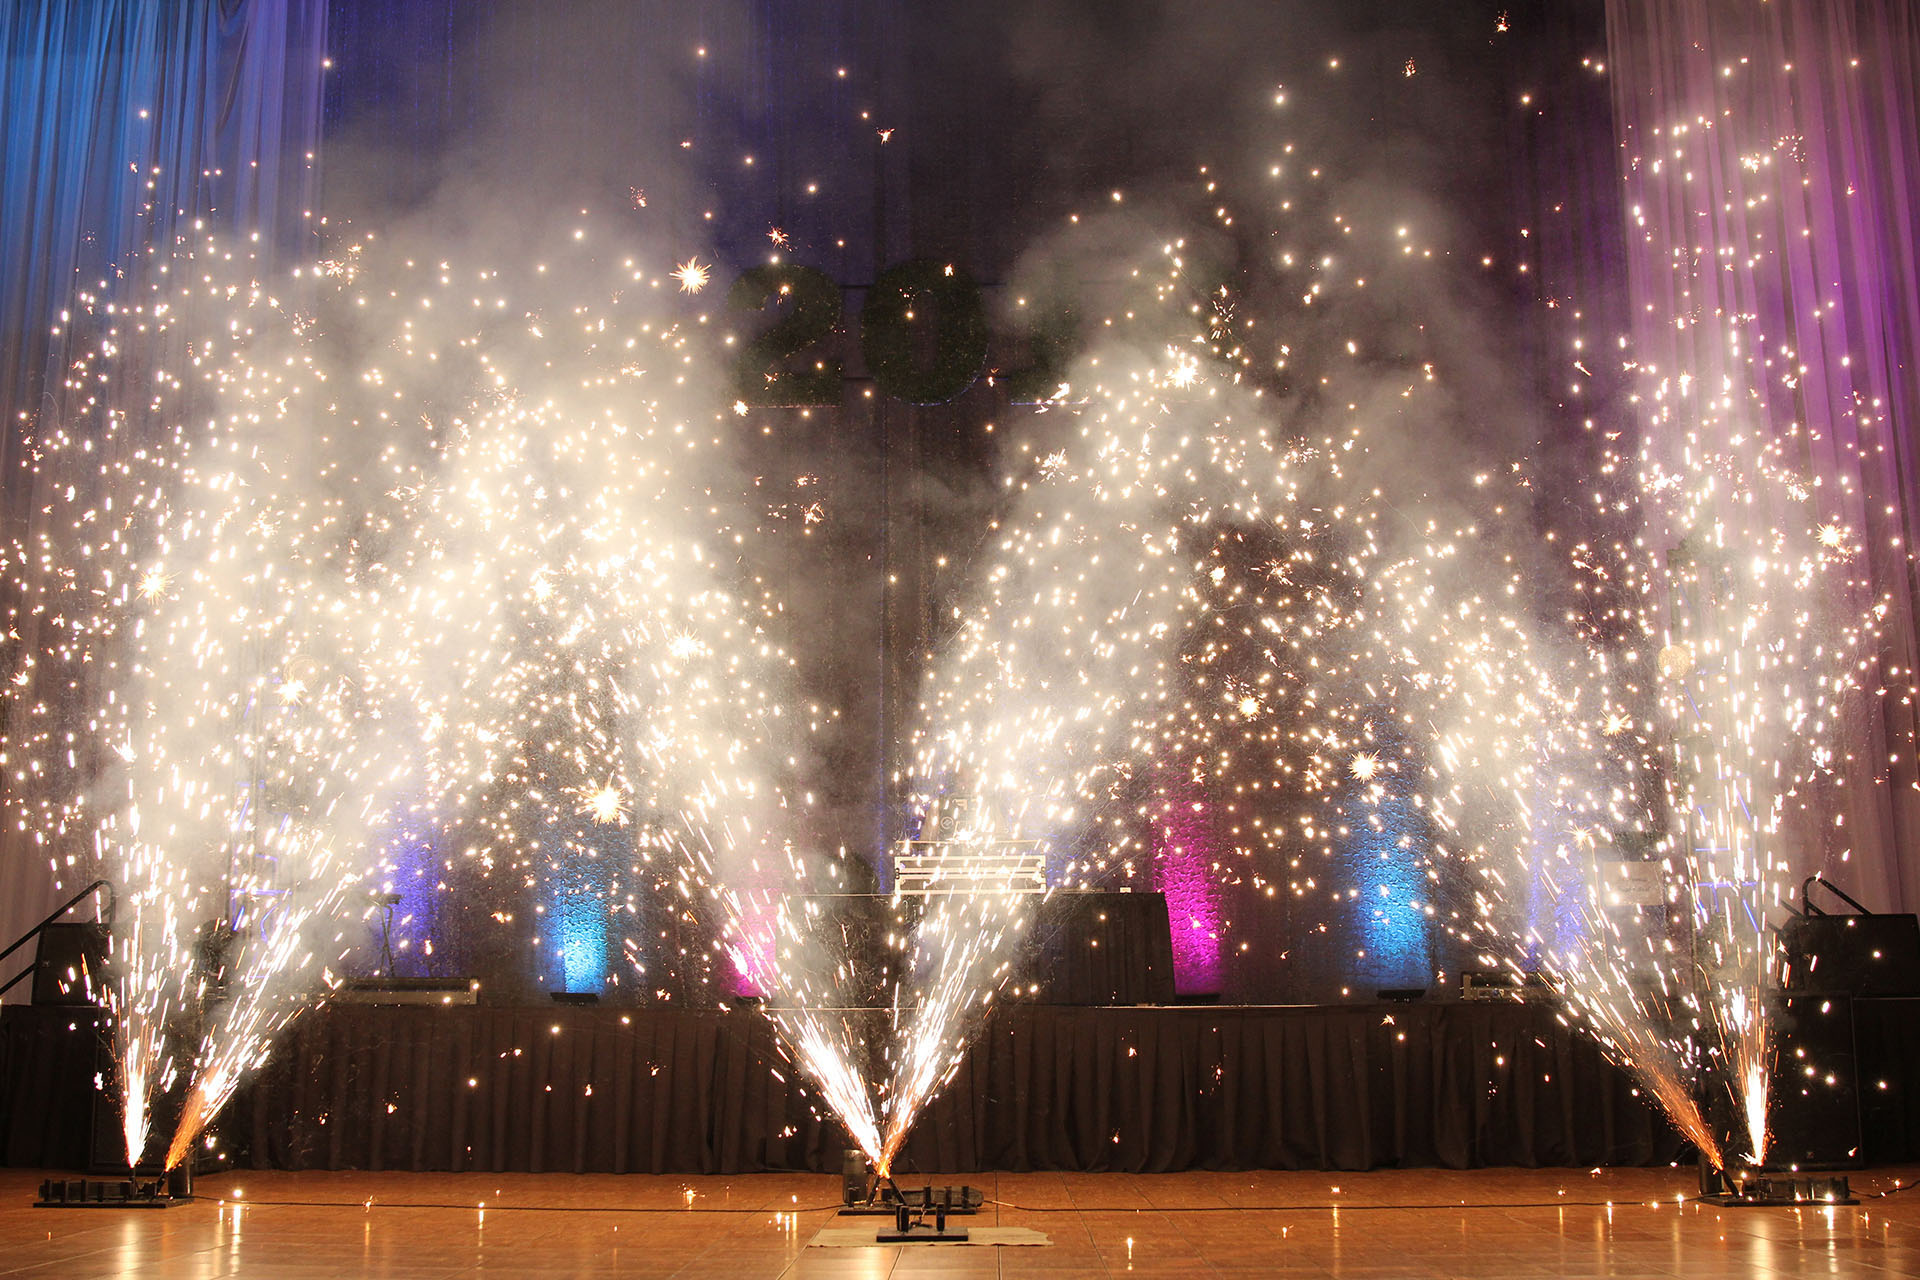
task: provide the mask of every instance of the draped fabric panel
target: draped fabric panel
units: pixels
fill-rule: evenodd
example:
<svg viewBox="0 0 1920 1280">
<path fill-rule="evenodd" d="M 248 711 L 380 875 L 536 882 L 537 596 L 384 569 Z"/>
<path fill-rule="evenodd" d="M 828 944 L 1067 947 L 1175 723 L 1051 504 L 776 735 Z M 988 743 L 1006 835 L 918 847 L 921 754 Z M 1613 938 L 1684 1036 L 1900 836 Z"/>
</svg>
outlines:
<svg viewBox="0 0 1920 1280">
<path fill-rule="evenodd" d="M 1030 992 L 1035 1001 L 1059 1005 L 1171 1004 L 1175 998 L 1175 978 L 1168 905 L 1162 893 L 1065 892 L 1051 893 L 1039 906 L 1022 954 L 1014 958 L 1013 989 Z"/>
<path fill-rule="evenodd" d="M 1022 1006 L 1003 1011 L 909 1140 L 905 1154 L 912 1166 L 931 1170 L 1014 1169 L 1161 1172 L 1190 1168 L 1362 1169 L 1388 1167 L 1641 1163 L 1673 1158 L 1679 1143 L 1621 1075 L 1544 1007 L 1422 1004 L 1372 1007 L 1239 1007 L 1121 1010 Z"/>
<path fill-rule="evenodd" d="M 149 249 L 165 255 L 177 236 L 196 234 L 195 223 L 248 235 L 259 231 L 263 248 L 298 250 L 312 230 L 307 216 L 319 136 L 327 0 L 11 0 L 0 8 L 0 405 L 7 427 L 0 439 L 0 474 L 6 475 L 6 531 L 21 535 L 37 505 L 20 471 L 24 441 L 38 419 L 56 412 L 62 317 L 77 288 L 114 292 L 131 286 Z M 9 941 L 57 903 L 44 852 L 10 831 L 0 846 L 0 934 Z"/>
<path fill-rule="evenodd" d="M 1863 1159 L 1869 1166 L 1908 1161 L 1920 1156 L 1920 1090 L 1915 1089 L 1911 1078 L 1920 1061 L 1920 998 L 1875 998 L 1853 1000 L 1854 1055 L 1859 1064 L 1859 1101 Z"/>
<path fill-rule="evenodd" d="M 1920 422 L 1920 12 L 1907 0 L 1607 0 L 1607 24 L 1619 157 L 1625 181 L 1634 356 L 1660 379 L 1690 372 L 1703 386 L 1756 397 L 1764 424 L 1733 415 L 1728 430 L 1758 426 L 1777 435 L 1796 422 L 1810 431 L 1799 462 L 1819 484 L 1823 519 L 1836 514 L 1862 532 L 1876 590 L 1892 602 L 1879 664 L 1863 683 L 1887 688 L 1838 747 L 1849 779 L 1842 825 L 1809 835 L 1806 870 L 1825 870 L 1878 910 L 1920 908 L 1920 773 L 1915 763 L 1916 578 L 1909 551 L 1920 528 L 1920 473 L 1915 464 Z"/>
<path fill-rule="evenodd" d="M 1450 1004 L 1346 1007 L 1003 1008 L 915 1129 L 901 1157 L 901 1172 L 965 1172 L 989 1169 L 1160 1172 L 1192 1168 L 1364 1169 L 1378 1167 L 1642 1164 L 1676 1159 L 1680 1141 L 1590 1043 L 1543 1006 Z M 814 1112 L 797 1075 L 779 1058 L 768 1021 L 756 1013 L 554 1008 L 414 1008 L 334 1006 L 295 1023 L 216 1128 L 236 1161 L 253 1167 L 478 1171 L 708 1173 L 838 1169 L 845 1136 Z M 89 1019 L 47 1008 L 10 1008 L 5 1019 L 4 1148 L 10 1163 L 69 1165 L 83 1149 L 93 1064 Z"/>
<path fill-rule="evenodd" d="M 1450 1005 L 1362 1008 L 1075 1009 L 1025 1005 L 1004 1009 L 916 1129 L 903 1154 L 904 1168 L 958 1172 L 999 1169 L 1159 1172 L 1189 1168 L 1322 1168 L 1641 1163 L 1674 1158 L 1679 1142 L 1594 1048 L 1542 1007 Z M 796 1075 L 781 1063 L 765 1018 L 737 1013 L 334 1008 L 297 1026 L 224 1130 L 256 1166 L 276 1167 L 724 1173 L 774 1169 L 836 1170 L 843 1141 L 832 1123 L 813 1115 Z"/>
<path fill-rule="evenodd" d="M 93 1126 L 94 1096 L 93 1079 L 100 1067 L 101 1046 L 108 1032 L 107 1018 L 96 1009 L 10 1005 L 0 1013 L 0 1160 L 10 1167 L 86 1169 Z"/>
</svg>

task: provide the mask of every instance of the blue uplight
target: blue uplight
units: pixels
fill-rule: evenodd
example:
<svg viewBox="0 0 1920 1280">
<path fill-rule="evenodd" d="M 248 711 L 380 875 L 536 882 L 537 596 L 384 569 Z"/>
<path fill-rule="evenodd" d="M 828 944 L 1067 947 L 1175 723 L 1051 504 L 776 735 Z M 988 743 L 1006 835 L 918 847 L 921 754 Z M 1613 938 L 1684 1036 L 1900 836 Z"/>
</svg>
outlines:
<svg viewBox="0 0 1920 1280">
<path fill-rule="evenodd" d="M 1364 800 L 1349 806 L 1351 836 L 1347 844 L 1357 884 L 1361 887 L 1359 930 L 1364 951 L 1358 968 L 1365 981 L 1376 989 L 1426 987 L 1432 976 L 1430 921 L 1425 903 L 1430 886 L 1425 868 L 1429 852 L 1428 831 L 1423 815 L 1410 799 L 1389 794 L 1374 800 Z"/>
<path fill-rule="evenodd" d="M 615 866 L 606 851 L 585 842 L 569 839 L 549 857 L 550 876 L 544 898 L 544 942 L 557 969 L 561 989 L 573 993 L 603 994 L 607 986 L 610 945 L 609 899 Z"/>
</svg>

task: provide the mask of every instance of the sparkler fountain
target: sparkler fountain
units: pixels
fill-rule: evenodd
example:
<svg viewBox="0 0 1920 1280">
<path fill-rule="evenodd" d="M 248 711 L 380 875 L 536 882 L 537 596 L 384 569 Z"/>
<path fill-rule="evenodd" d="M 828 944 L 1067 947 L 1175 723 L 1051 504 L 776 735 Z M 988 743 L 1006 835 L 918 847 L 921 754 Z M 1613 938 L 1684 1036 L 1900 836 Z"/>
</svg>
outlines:
<svg viewBox="0 0 1920 1280">
<path fill-rule="evenodd" d="M 1911 14 L 1900 5 L 1721 12 L 1691 0 L 1672 5 L 1610 4 L 1608 33 L 1628 231 L 1627 283 L 1633 321 L 1625 352 L 1640 390 L 1642 488 L 1646 493 L 1649 633 L 1659 645 L 1658 701 L 1669 737 L 1670 840 L 1686 856 L 1705 1044 L 1730 1087 L 1747 1158 L 1765 1158 L 1773 1032 L 1762 990 L 1778 979 L 1772 939 L 1756 935 L 1796 878 L 1854 860 L 1853 875 L 1891 865 L 1910 815 L 1913 601 L 1900 589 L 1912 562 L 1902 530 L 1910 486 L 1896 473 L 1912 394 L 1896 357 L 1912 306 L 1912 273 L 1902 267 L 1914 139 L 1909 112 Z"/>
<path fill-rule="evenodd" d="M 1376 578 L 1392 598 L 1378 640 L 1383 688 L 1432 735 L 1428 811 L 1445 838 L 1435 856 L 1472 885 L 1471 901 L 1451 912 L 1457 934 L 1483 950 L 1483 963 L 1535 964 L 1612 1057 L 1635 1074 L 1676 1125 L 1718 1167 L 1739 1153 L 1756 1166 L 1765 1162 L 1778 925 L 1792 884 L 1824 855 L 1819 832 L 1832 827 L 1844 712 L 1869 670 L 1885 599 L 1874 597 L 1855 536 L 1790 465 L 1796 430 L 1775 441 L 1727 431 L 1728 449 L 1690 441 L 1671 468 L 1650 448 L 1638 460 L 1609 457 L 1595 495 L 1631 485 L 1612 509 L 1626 522 L 1608 539 L 1572 540 L 1559 566 L 1508 556 L 1504 582 L 1461 562 L 1499 539 L 1468 526 Z M 1692 404 L 1672 385 L 1659 388 L 1649 433 L 1672 431 L 1691 414 L 1725 414 L 1728 403 Z M 1714 1094 L 1739 1118 L 1739 1148 L 1731 1147 Z M 1626 892 L 1634 863 L 1650 872 L 1652 891 Z M 1552 910 L 1527 909 L 1528 886 L 1545 887 Z"/>
<path fill-rule="evenodd" d="M 105 333 L 70 375 L 71 415 L 39 440 L 48 519 L 8 565 L 52 641 L 21 656 L 9 750 L 41 784 L 20 799 L 49 842 L 88 832 L 124 890 L 112 1002 L 129 1163 L 142 1159 L 153 1098 L 176 1085 L 187 1091 L 165 1158 L 173 1166 L 304 1000 L 309 984 L 357 941 L 345 905 L 383 831 L 409 810 L 480 867 L 535 875 L 547 851 L 528 838 L 529 817 L 617 826 L 637 812 L 634 874 L 658 845 L 677 851 L 681 898 L 712 902 L 757 982 L 784 997 L 772 1012 L 793 1051 L 872 1152 L 878 1149 L 848 1033 L 821 1019 L 818 978 L 774 906 L 809 883 L 809 866 L 775 827 L 787 802 L 768 780 L 804 727 L 764 682 L 791 662 L 762 629 L 778 604 L 729 592 L 708 541 L 726 538 L 713 485 L 696 478 L 706 440 L 671 405 L 689 356 L 684 332 L 656 318 L 509 307 L 502 278 L 360 248 L 284 284 L 291 303 L 249 277 L 245 257 L 210 245 L 157 267 L 150 297 L 88 302 Z M 243 932 L 219 993 L 186 962 L 196 926 L 211 916 Z M 185 1046 L 175 1024 L 217 995 L 223 999 Z M 645 282 L 629 261 L 605 293 Z"/>
<path fill-rule="evenodd" d="M 620 830 L 628 856 L 608 868 L 605 909 L 616 932 L 637 919 L 663 879 L 681 906 L 713 915 L 722 939 L 706 963 L 732 961 L 760 993 L 787 1049 L 866 1150 L 878 1152 L 857 1027 L 828 1011 L 836 960 L 803 927 L 801 898 L 838 875 L 838 864 L 801 851 L 808 797 L 791 780 L 798 750 L 829 716 L 790 695 L 791 658 L 773 637 L 780 601 L 738 564 L 753 525 L 744 482 L 722 446 L 729 416 L 709 398 L 689 332 L 640 293 L 651 278 L 630 259 L 612 270 L 587 247 L 520 282 L 534 297 L 513 307 L 496 272 L 458 277 L 442 266 L 420 273 L 424 296 L 399 327 L 414 337 L 389 379 L 413 391 L 450 385 L 449 364 L 462 361 L 474 389 L 434 431 L 430 468 L 410 487 L 397 562 L 409 566 L 395 605 L 411 621 L 391 668 L 436 731 L 424 755 L 445 844 L 486 874 L 540 882 Z M 633 931 L 621 950 L 638 961 L 646 942 Z"/>
<path fill-rule="evenodd" d="M 946 793 L 981 797 L 987 818 L 971 840 L 1037 839 L 1062 885 L 1098 885 L 1150 859 L 1152 831 L 1171 805 L 1192 802 L 1185 781 L 1227 777 L 1239 747 L 1305 757 L 1293 782 L 1309 811 L 1332 800 L 1346 774 L 1332 762 L 1352 746 L 1346 730 L 1360 719 L 1343 695 L 1359 679 L 1355 598 L 1374 553 L 1374 511 L 1347 472 L 1357 435 L 1291 443 L 1277 434 L 1274 416 L 1192 323 L 1181 243 L 1166 246 L 1150 301 L 1061 398 L 1068 424 L 1023 475 L 1007 477 L 1012 506 L 995 531 L 976 597 L 954 608 L 955 628 L 928 670 L 910 782 L 918 806 L 929 809 Z M 883 1172 L 924 1104 L 957 1067 L 1029 923 L 1019 895 L 987 889 L 942 898 L 913 932 L 897 1013 Z M 1297 851 L 1278 823 L 1255 837 L 1263 847 Z M 1239 875 L 1216 862 L 1202 875 Z M 1227 630 L 1236 614 L 1252 624 Z"/>
<path fill-rule="evenodd" d="M 301 315 L 247 275 L 246 256 L 211 244 L 154 270 L 149 292 L 128 300 L 82 299 L 100 342 L 68 370 L 66 417 L 39 438 L 35 463 L 47 501 L 33 539 L 9 556 L 26 616 L 43 648 L 19 654 L 9 749 L 41 785 L 19 796 L 42 840 L 89 839 L 123 890 L 110 989 L 130 1166 L 142 1160 L 153 1102 L 165 1091 L 185 1089 L 164 1162 L 171 1168 L 298 1005 L 297 990 L 348 944 L 344 903 L 359 874 L 358 843 L 398 777 L 399 726 L 358 675 L 379 659 L 383 625 L 353 550 L 352 444 L 312 428 L 327 417 L 327 374 L 300 350 Z M 212 976 L 194 964 L 189 949 L 205 921 L 235 930 L 225 1002 L 208 1018 Z"/>
<path fill-rule="evenodd" d="M 1778 439 L 1755 440 L 1730 432 L 1735 454 L 1696 453 L 1685 470 L 1669 471 L 1652 455 L 1642 460 L 1649 509 L 1673 540 L 1643 592 L 1665 609 L 1655 673 L 1669 762 L 1663 773 L 1669 842 L 1684 881 L 1697 993 L 1692 1006 L 1705 1025 L 1705 1056 L 1730 1093 L 1749 1163 L 1766 1163 L 1774 1039 L 1769 994 L 1780 982 L 1778 941 L 1771 933 L 1798 878 L 1833 855 L 1821 832 L 1835 827 L 1834 794 L 1815 784 L 1835 774 L 1850 703 L 1871 666 L 1887 604 L 1867 580 L 1859 539 L 1783 461 L 1799 433 L 1790 428 Z"/>
</svg>

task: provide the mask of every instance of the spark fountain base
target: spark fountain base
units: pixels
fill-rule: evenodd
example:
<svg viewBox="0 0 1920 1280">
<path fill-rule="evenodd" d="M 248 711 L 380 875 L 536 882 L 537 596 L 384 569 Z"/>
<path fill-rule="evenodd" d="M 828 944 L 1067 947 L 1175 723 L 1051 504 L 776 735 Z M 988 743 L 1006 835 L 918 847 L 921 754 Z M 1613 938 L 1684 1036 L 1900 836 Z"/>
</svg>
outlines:
<svg viewBox="0 0 1920 1280">
<path fill-rule="evenodd" d="M 902 1211 L 923 1214 L 933 1209 L 943 1219 L 947 1216 L 968 1216 L 978 1213 L 984 1202 L 984 1191 L 968 1185 L 901 1189 L 890 1176 L 876 1174 L 858 1149 L 847 1149 L 842 1156 L 843 1200 L 839 1216 L 878 1216 L 899 1218 Z"/>
<path fill-rule="evenodd" d="M 1844 1175 L 1827 1173 L 1809 1174 L 1791 1171 L 1777 1172 L 1758 1170 L 1736 1175 L 1703 1164 L 1701 1170 L 1701 1201 L 1726 1207 L 1805 1207 L 1809 1205 L 1849 1205 L 1859 1203 L 1851 1194 L 1848 1178 Z"/>
<path fill-rule="evenodd" d="M 916 1209 L 887 1178 L 887 1185 L 900 1198 L 895 1204 L 892 1227 L 881 1227 L 874 1238 L 877 1244 L 926 1243 L 967 1243 L 969 1233 L 965 1228 L 948 1226 L 948 1217 L 954 1210 L 954 1187 L 942 1188 L 939 1197 L 930 1185 L 922 1189 Z M 974 1209 L 961 1209 L 965 1213 L 973 1213 Z"/>
<path fill-rule="evenodd" d="M 839 1211 L 839 1216 L 895 1216 L 900 1209 L 923 1213 L 931 1205 L 950 1216 L 971 1216 L 979 1212 L 984 1199 L 982 1189 L 966 1185 L 896 1191 L 891 1188 L 884 1189 L 871 1200 L 844 1202 Z"/>
<path fill-rule="evenodd" d="M 876 1244 L 929 1243 L 948 1243 L 963 1244 L 968 1241 L 968 1232 L 965 1228 L 919 1223 L 900 1229 L 891 1230 L 883 1228 L 875 1234 Z"/>
<path fill-rule="evenodd" d="M 180 1168 L 162 1176 L 150 1177 L 50 1179 L 41 1182 L 35 1207 L 51 1208 L 165 1209 L 193 1202 L 191 1170 Z"/>
</svg>

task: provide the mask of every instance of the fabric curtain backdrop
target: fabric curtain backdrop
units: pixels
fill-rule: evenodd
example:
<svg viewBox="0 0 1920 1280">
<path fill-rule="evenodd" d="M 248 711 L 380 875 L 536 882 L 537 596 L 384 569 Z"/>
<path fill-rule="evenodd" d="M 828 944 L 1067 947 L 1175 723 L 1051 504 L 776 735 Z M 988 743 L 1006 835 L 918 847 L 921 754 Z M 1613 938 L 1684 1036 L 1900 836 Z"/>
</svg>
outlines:
<svg viewBox="0 0 1920 1280">
<path fill-rule="evenodd" d="M 1000 1007 L 952 1080 L 928 1106 L 901 1156 L 902 1173 L 1048 1169 L 1151 1173 L 1193 1168 L 1363 1168 L 1666 1163 L 1682 1155 L 1681 1141 L 1591 1040 L 1544 1005 L 1449 1002 L 1372 1007 L 1070 1008 L 1021 1004 Z M 593 1008 L 431 1008 L 334 1005 L 294 1022 L 215 1127 L 238 1167 L 481 1171 L 715 1173 L 837 1168 L 848 1139 L 781 1057 L 768 1019 L 755 1012 Z M 96 1027 L 91 1011 L 26 1006 L 0 1017 L 0 1152 L 17 1167 L 79 1167 L 93 1125 Z M 109 1159 L 116 1127 L 110 1104 L 102 1107 Z"/>
<path fill-rule="evenodd" d="M 1861 532 L 1877 589 L 1891 600 L 1878 671 L 1863 680 L 1887 690 L 1854 734 L 1832 745 L 1842 754 L 1844 826 L 1826 828 L 1804 871 L 1823 870 L 1877 909 L 1920 909 L 1920 775 L 1915 766 L 1916 595 L 1910 550 L 1920 515 L 1920 477 L 1914 453 L 1920 426 L 1920 213 L 1920 12 L 1907 0 L 1608 0 L 1608 41 L 1620 162 L 1625 181 L 1634 357 L 1666 377 L 1689 372 L 1704 386 L 1752 397 L 1775 434 L 1798 422 L 1811 434 L 1800 459 L 1820 487 L 1823 519 L 1835 514 Z"/>
<path fill-rule="evenodd" d="M 320 130 L 327 0 L 11 0 L 0 8 L 0 405 L 8 426 L 0 446 L 8 536 L 25 535 L 37 507 L 22 448 L 40 417 L 57 411 L 61 316 L 79 287 L 127 288 L 149 248 L 162 255 L 200 219 L 212 229 L 259 235 L 269 250 L 295 249 L 312 229 L 308 215 Z M 0 946 L 34 923 L 64 896 L 50 873 L 48 851 L 10 824 L 0 848 Z"/>
<path fill-rule="evenodd" d="M 898 1166 L 905 1172 L 1054 1169 L 1145 1173 L 1195 1168 L 1328 1168 L 1642 1164 L 1675 1160 L 1680 1141 L 1590 1041 L 1543 1006 L 1451 1003 L 1370 1008 L 1079 1009 L 1018 1004 L 1001 1008 L 914 1129 Z M 755 1014 L 592 1010 L 331 1008 L 296 1024 L 229 1114 L 223 1131 L 253 1167 L 730 1173 L 769 1169 L 837 1170 L 847 1139 L 782 1063 L 767 1020 Z"/>
</svg>

